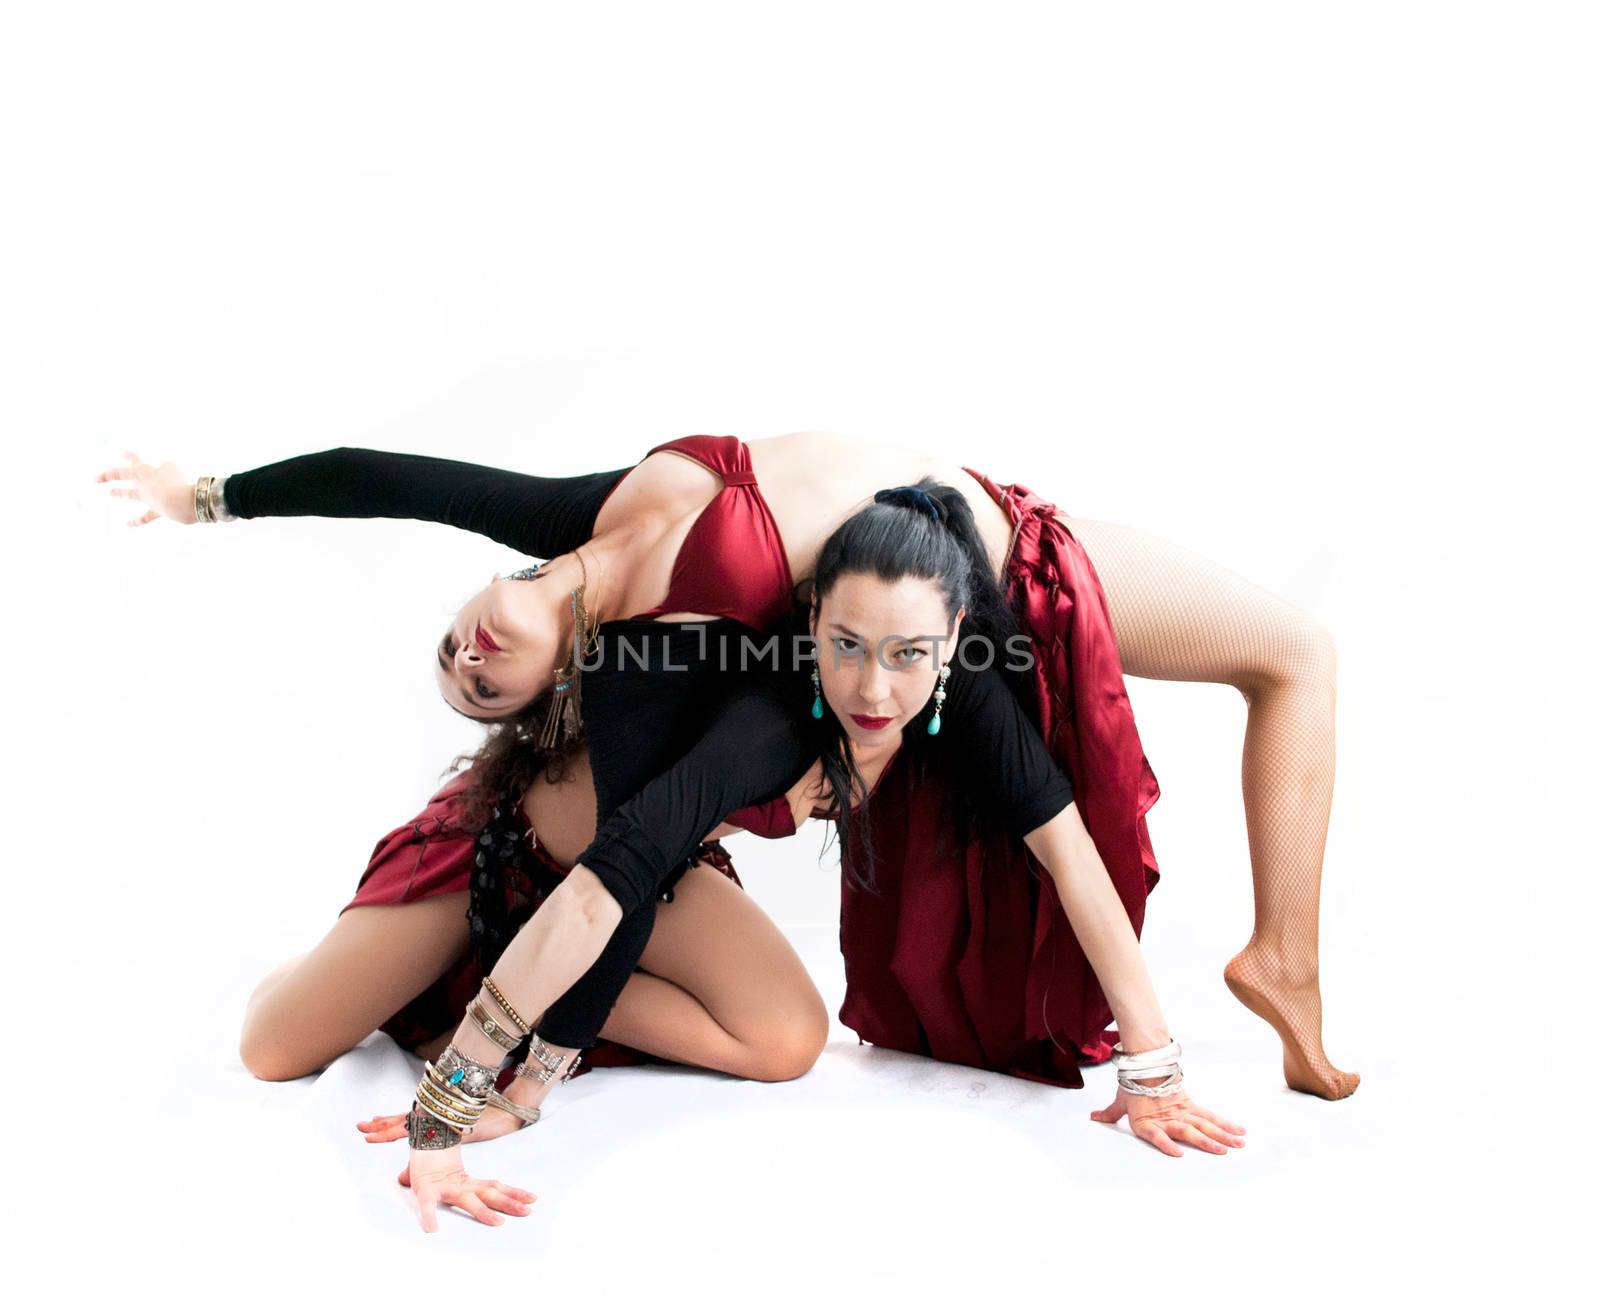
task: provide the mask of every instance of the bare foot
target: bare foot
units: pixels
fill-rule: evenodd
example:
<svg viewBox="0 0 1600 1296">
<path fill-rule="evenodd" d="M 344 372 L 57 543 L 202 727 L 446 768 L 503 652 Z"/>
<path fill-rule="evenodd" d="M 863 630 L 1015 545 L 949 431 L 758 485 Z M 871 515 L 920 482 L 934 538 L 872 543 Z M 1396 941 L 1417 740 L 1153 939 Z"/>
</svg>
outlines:
<svg viewBox="0 0 1600 1296">
<path fill-rule="evenodd" d="M 1290 1088 L 1332 1101 L 1350 1096 L 1360 1083 L 1360 1074 L 1336 1069 L 1325 1055 L 1321 1042 L 1321 1008 L 1316 969 L 1293 971 L 1286 961 L 1249 944 L 1227 964 L 1223 977 L 1229 989 L 1246 1007 L 1269 1023 L 1282 1039 L 1284 1078 Z"/>
</svg>

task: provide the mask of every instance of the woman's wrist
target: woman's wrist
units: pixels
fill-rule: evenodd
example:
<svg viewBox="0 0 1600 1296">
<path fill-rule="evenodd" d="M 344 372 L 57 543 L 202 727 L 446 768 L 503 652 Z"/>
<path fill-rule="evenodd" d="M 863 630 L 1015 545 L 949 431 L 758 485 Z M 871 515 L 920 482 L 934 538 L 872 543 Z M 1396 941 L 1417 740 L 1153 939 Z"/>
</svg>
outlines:
<svg viewBox="0 0 1600 1296">
<path fill-rule="evenodd" d="M 1147 1027 L 1140 1030 L 1123 1030 L 1120 1035 L 1120 1052 L 1124 1054 L 1134 1054 L 1160 1049 L 1168 1045 L 1174 1038 L 1164 1025 L 1158 1023 L 1154 1028 Z"/>
<path fill-rule="evenodd" d="M 1182 1088 L 1183 1074 L 1180 1061 L 1182 1050 L 1176 1039 L 1170 1039 L 1156 1048 L 1134 1050 L 1120 1040 L 1113 1050 L 1119 1088 L 1128 1093 L 1161 1097 L 1177 1092 Z"/>
<path fill-rule="evenodd" d="M 203 476 L 194 483 L 189 492 L 187 515 L 182 519 L 186 522 L 220 523 L 235 520 L 235 515 L 228 509 L 224 495 L 224 477 Z"/>
<path fill-rule="evenodd" d="M 489 1094 L 493 1091 L 501 1069 L 499 1060 L 491 1063 L 479 1062 L 452 1045 L 447 1047 L 436 1062 L 425 1063 L 413 1106 L 406 1122 L 410 1146 L 414 1149 L 446 1149 L 458 1146 L 487 1108 Z"/>
</svg>

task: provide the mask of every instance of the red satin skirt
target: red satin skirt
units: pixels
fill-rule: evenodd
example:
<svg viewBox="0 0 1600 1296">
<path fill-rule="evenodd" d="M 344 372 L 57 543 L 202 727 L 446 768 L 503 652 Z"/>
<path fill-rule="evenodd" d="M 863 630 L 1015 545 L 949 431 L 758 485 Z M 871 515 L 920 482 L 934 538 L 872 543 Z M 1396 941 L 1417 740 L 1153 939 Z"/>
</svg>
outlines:
<svg viewBox="0 0 1600 1296">
<path fill-rule="evenodd" d="M 1058 901 L 1053 881 L 1018 837 L 1003 835 L 962 843 L 941 827 L 941 804 L 954 793 L 947 774 L 894 760 L 881 778 L 870 802 L 878 895 L 842 885 L 841 938 L 849 987 L 839 1017 L 865 1042 L 1067 1087 L 1083 1087 L 1080 1065 L 1108 1061 L 1119 1032 L 1106 1029 L 1113 1013 Z M 1023 486 L 1003 487 L 969 468 L 1011 519 L 1014 534 L 1004 573 L 1005 589 L 1034 644 L 1033 678 L 1043 737 L 1074 785 L 1076 803 L 1136 931 L 1141 932 L 1146 898 L 1159 876 L 1144 817 L 1160 793 L 1137 733 L 1102 587 L 1089 558 L 1054 507 Z M 947 730 L 937 741 L 959 743 L 960 734 Z"/>
<path fill-rule="evenodd" d="M 477 848 L 476 833 L 462 821 L 463 793 L 474 776 L 470 768 L 443 785 L 413 819 L 387 833 L 377 844 L 348 908 L 365 905 L 403 904 L 468 890 Z M 485 973 L 475 951 L 470 948 L 432 984 L 380 1027 L 408 1052 L 458 1026 Z M 568 872 L 535 840 L 527 867 L 504 867 L 507 910 L 529 918 Z M 574 1074 L 579 1076 L 593 1067 L 619 1066 L 662 1061 L 642 1051 L 603 1039 L 584 1054 Z M 685 869 L 703 864 L 713 867 L 742 887 L 728 852 L 718 842 L 704 843 L 692 859 L 668 876 L 663 886 L 668 894 Z"/>
</svg>

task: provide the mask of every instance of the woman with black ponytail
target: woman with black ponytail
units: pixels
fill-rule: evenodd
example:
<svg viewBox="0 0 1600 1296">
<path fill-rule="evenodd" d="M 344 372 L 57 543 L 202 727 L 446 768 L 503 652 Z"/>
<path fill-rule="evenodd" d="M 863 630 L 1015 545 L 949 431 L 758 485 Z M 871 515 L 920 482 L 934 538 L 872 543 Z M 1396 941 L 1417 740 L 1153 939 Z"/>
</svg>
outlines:
<svg viewBox="0 0 1600 1296">
<path fill-rule="evenodd" d="M 449 1073 L 411 1134 L 414 1157 L 427 1163 L 424 1227 L 435 1204 L 469 1199 L 472 1187 L 452 1149 L 478 1113 L 491 1052 L 540 1023 L 542 1072 L 569 1071 L 639 959 L 654 920 L 653 887 L 722 816 L 677 835 L 621 808 L 686 749 L 728 685 L 704 653 L 772 630 L 788 611 L 795 580 L 811 576 L 829 533 L 882 483 L 934 476 L 967 503 L 985 567 L 1034 651 L 1028 683 L 1043 744 L 1073 781 L 1076 805 L 1135 933 L 1157 870 L 1143 818 L 1158 794 L 1129 708 L 1121 672 L 1233 683 L 1250 700 L 1244 783 L 1257 897 L 1257 931 L 1227 969 L 1229 988 L 1281 1034 L 1288 1083 L 1327 1098 L 1345 1097 L 1359 1078 L 1332 1068 L 1321 1050 L 1315 914 L 1332 779 L 1332 641 L 1311 619 L 1213 566 L 1140 533 L 1064 517 L 1032 492 L 914 453 L 810 432 L 745 444 L 732 437 L 687 437 L 657 448 L 636 467 L 574 479 L 541 478 L 447 460 L 344 448 L 192 484 L 174 465 L 131 464 L 99 475 L 145 508 L 131 526 L 163 518 L 191 524 L 276 515 L 419 517 L 471 529 L 553 561 L 492 582 L 462 607 L 429 655 L 435 683 L 451 707 L 488 725 L 524 727 L 539 710 L 547 720 L 531 737 L 546 748 L 586 735 L 598 794 L 597 835 L 544 906 L 514 936 L 478 1006 L 503 1016 L 493 1037 L 463 1021 L 453 1045 L 476 1060 Z M 1016 1018 L 1007 1032 L 1042 1054 L 1012 1067 L 1074 1085 L 1077 1063 L 1110 1056 L 1109 1015 L 1090 957 L 1050 895 L 1009 894 L 1005 935 L 1029 949 L 1019 1010 L 1010 991 L 988 986 L 979 1015 Z M 902 762 L 882 776 L 873 853 L 942 851 L 948 828 Z M 794 756 L 801 714 L 778 717 L 739 696 L 722 705 L 744 723 L 742 744 Z M 809 758 L 789 775 L 769 764 L 735 764 L 710 804 L 768 802 L 802 775 Z M 656 666 L 631 679 L 617 664 L 630 646 L 657 646 Z M 330 638 L 326 686 L 359 664 Z M 894 947 L 902 929 L 881 912 L 872 949 Z M 912 1019 L 869 993 L 867 1007 L 910 1031 Z M 675 671 L 694 642 L 703 646 L 687 677 Z M 846 909 L 846 940 L 870 921 Z M 983 670 L 952 676 L 950 705 L 962 678 L 993 678 Z M 588 666 L 610 646 L 609 667 L 592 675 Z"/>
<path fill-rule="evenodd" d="M 809 734 L 787 738 L 782 721 L 799 709 L 792 687 L 752 680 L 688 755 L 619 811 L 634 837 L 650 829 L 681 843 L 714 816 L 772 837 L 792 832 L 797 819 L 817 813 L 837 820 L 845 871 L 841 937 L 848 987 L 840 1018 L 869 1043 L 1079 1088 L 1079 1063 L 1116 1059 L 1119 1091 L 1093 1118 L 1113 1123 L 1127 1114 L 1135 1132 L 1172 1156 L 1184 1141 L 1218 1155 L 1243 1144 L 1243 1128 L 1193 1103 L 1184 1091 L 1179 1046 L 1166 1029 L 1125 903 L 1080 811 L 1073 782 L 1047 749 L 1031 704 L 1039 669 L 1032 635 L 1023 631 L 988 567 L 964 497 L 926 477 L 915 485 L 883 491 L 823 542 L 809 591 Z M 811 768 L 781 800 L 740 810 L 729 787 L 764 777 L 750 767 L 792 763 L 782 745 L 799 741 L 816 752 Z M 642 889 L 652 876 L 641 851 L 619 863 Z M 1082 966 L 1059 963 L 1067 938 Z M 1114 1014 L 1121 1034 L 1104 1030 Z"/>
</svg>

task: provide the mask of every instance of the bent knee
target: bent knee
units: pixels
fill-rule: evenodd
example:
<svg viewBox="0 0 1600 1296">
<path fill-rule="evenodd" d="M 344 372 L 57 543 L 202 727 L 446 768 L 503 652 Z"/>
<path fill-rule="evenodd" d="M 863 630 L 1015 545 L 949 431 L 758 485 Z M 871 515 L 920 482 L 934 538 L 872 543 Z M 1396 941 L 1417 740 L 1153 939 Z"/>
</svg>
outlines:
<svg viewBox="0 0 1600 1296">
<path fill-rule="evenodd" d="M 253 1076 L 264 1081 L 284 1081 L 302 1078 L 319 1069 L 323 1062 L 305 1057 L 304 1053 L 287 1046 L 283 1039 L 248 1021 L 240 1038 L 239 1052 L 240 1060 Z"/>
<path fill-rule="evenodd" d="M 302 1078 L 316 1068 L 301 1065 L 296 1059 L 276 1051 L 268 1046 L 242 1044 L 240 1048 L 240 1059 L 254 1077 L 266 1081 L 286 1081 Z"/>
<path fill-rule="evenodd" d="M 807 1073 L 816 1062 L 827 1042 L 828 1022 L 825 1014 L 807 1015 L 784 1022 L 783 1026 L 764 1033 L 750 1043 L 748 1065 L 745 1073 L 748 1078 L 771 1082 L 780 1082 L 796 1079 Z"/>
<path fill-rule="evenodd" d="M 1337 653 L 1334 636 L 1320 621 L 1308 614 L 1296 611 L 1265 637 L 1255 667 L 1239 685 L 1246 697 L 1253 699 L 1267 693 L 1292 692 L 1331 699 L 1336 691 Z"/>
</svg>

